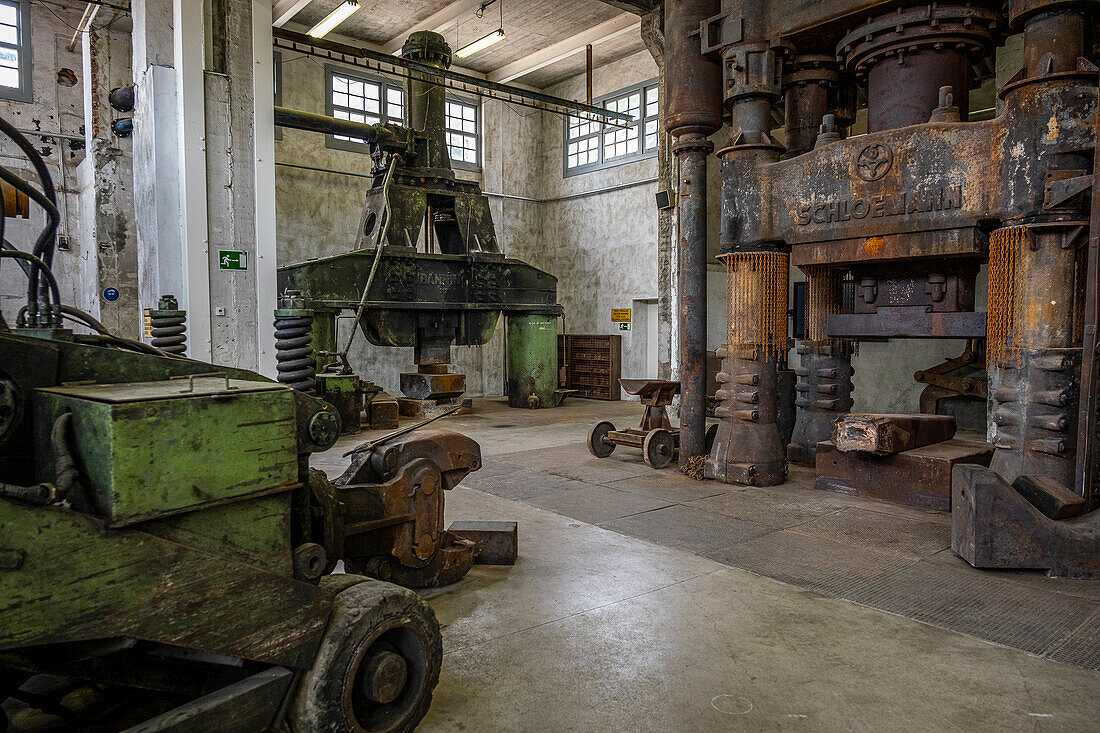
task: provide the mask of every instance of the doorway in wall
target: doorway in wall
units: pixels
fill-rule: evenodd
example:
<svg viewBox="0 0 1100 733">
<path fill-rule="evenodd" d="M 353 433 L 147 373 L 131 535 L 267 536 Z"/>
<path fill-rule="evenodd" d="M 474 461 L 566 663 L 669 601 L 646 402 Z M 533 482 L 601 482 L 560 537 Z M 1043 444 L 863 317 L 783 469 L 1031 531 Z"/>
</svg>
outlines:
<svg viewBox="0 0 1100 733">
<path fill-rule="evenodd" d="M 657 300 L 653 299 L 637 299 L 633 301 L 634 325 L 633 340 L 644 342 L 644 374 L 644 378 L 656 379 L 658 374 L 658 323 Z"/>
</svg>

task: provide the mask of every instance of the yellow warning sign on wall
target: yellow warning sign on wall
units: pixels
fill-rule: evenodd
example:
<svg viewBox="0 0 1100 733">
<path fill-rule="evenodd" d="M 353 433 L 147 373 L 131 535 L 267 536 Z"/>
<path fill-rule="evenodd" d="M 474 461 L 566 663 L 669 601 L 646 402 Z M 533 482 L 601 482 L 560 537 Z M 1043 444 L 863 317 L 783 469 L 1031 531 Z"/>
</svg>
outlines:
<svg viewBox="0 0 1100 733">
<path fill-rule="evenodd" d="M 623 309 L 613 309 L 611 311 L 611 318 L 612 322 L 624 322 L 629 323 L 631 320 L 631 309 L 627 308 Z"/>
</svg>

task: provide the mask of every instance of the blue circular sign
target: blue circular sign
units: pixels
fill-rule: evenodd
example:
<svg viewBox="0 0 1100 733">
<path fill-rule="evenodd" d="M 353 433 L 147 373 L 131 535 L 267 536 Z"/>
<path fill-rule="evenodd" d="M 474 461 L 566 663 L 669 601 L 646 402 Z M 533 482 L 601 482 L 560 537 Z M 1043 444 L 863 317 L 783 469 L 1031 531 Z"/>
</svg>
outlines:
<svg viewBox="0 0 1100 733">
<path fill-rule="evenodd" d="M 120 296 L 120 293 L 118 289 L 113 287 L 109 287 L 104 290 L 102 294 L 105 299 L 110 302 L 113 302 L 118 300 Z"/>
</svg>

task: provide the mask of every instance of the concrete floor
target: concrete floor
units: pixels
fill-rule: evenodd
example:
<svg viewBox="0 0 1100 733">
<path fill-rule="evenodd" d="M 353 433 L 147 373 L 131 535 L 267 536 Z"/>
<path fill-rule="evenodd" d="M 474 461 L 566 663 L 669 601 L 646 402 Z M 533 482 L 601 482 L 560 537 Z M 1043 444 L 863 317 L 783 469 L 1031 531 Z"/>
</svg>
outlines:
<svg viewBox="0 0 1100 733">
<path fill-rule="evenodd" d="M 588 427 L 601 418 L 626 427 L 641 416 L 638 404 L 573 400 L 559 409 L 530 412 L 479 399 L 475 414 L 443 420 L 443 427 L 466 433 L 481 442 L 485 466 L 448 495 L 447 519 L 511 519 L 519 522 L 520 560 L 514 568 L 476 567 L 460 584 L 427 594 L 444 628 L 445 666 L 423 731 L 519 731 L 900 730 L 1100 730 L 1100 581 L 1056 581 L 1035 573 L 989 573 L 972 569 L 951 553 L 949 516 L 808 490 L 809 473 L 797 472 L 783 488 L 751 489 L 689 480 L 673 469 L 654 471 L 624 448 L 600 462 L 583 447 Z M 343 467 L 339 452 L 373 434 L 349 437 L 313 463 L 331 473 Z"/>
</svg>

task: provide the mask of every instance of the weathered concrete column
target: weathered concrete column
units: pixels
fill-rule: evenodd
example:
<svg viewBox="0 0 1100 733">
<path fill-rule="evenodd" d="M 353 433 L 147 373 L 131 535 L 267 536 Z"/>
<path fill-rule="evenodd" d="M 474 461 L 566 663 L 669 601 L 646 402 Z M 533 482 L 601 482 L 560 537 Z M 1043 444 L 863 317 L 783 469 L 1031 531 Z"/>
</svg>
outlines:
<svg viewBox="0 0 1100 733">
<path fill-rule="evenodd" d="M 130 44 L 124 35 L 94 28 L 82 33 L 82 41 L 86 156 L 80 167 L 82 223 L 81 238 L 92 246 L 94 265 L 85 271 L 90 278 L 83 286 L 97 293 L 91 304 L 93 312 L 114 334 L 136 339 L 141 333 L 141 305 L 138 297 L 137 276 L 138 243 L 134 226 L 134 208 L 132 174 L 133 151 L 130 138 L 117 136 L 110 125 L 118 114 L 109 106 L 108 97 L 111 88 L 127 85 L 130 75 Z"/>
<path fill-rule="evenodd" d="M 135 194 L 135 222 L 140 245 L 138 259 L 139 296 L 143 307 L 156 307 L 162 293 L 181 294 L 187 292 L 183 255 L 179 181 L 179 117 L 177 111 L 177 85 L 173 39 L 174 13 L 173 0 L 146 0 L 132 6 L 133 80 L 135 95 L 133 146 L 135 154 L 133 173 Z"/>
<path fill-rule="evenodd" d="M 216 363 L 274 373 L 274 339 L 271 320 L 276 304 L 274 213 L 274 176 L 273 77 L 270 22 L 271 0 L 221 0 L 210 19 L 213 68 L 205 72 L 204 85 L 206 146 L 205 155 L 209 249 L 211 359 Z M 223 250 L 243 252 L 247 269 L 224 269 L 218 254 Z"/>
</svg>

